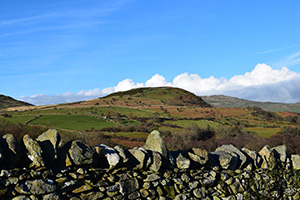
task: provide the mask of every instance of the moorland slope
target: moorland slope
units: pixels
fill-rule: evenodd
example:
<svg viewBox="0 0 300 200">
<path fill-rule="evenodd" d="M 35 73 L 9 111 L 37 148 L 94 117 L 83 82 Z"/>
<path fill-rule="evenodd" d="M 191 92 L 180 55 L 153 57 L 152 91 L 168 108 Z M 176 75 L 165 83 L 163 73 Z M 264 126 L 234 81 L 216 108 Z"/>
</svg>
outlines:
<svg viewBox="0 0 300 200">
<path fill-rule="evenodd" d="M 12 107 L 23 106 L 33 106 L 32 104 L 17 100 L 11 97 L 3 95 L 0 94 L 0 109 Z"/>
</svg>

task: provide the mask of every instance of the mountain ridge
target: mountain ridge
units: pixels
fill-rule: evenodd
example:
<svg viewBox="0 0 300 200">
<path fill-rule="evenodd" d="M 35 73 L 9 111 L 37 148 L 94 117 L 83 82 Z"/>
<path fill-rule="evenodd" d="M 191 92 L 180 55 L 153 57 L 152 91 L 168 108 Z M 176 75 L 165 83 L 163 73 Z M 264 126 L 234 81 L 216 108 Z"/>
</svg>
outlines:
<svg viewBox="0 0 300 200">
<path fill-rule="evenodd" d="M 203 100 L 215 107 L 237 108 L 242 107 L 253 107 L 255 106 L 268 111 L 279 112 L 277 111 L 282 112 L 286 111 L 291 112 L 296 112 L 300 113 L 300 103 L 287 103 L 271 102 L 267 102 L 253 101 L 240 98 L 223 95 L 211 95 L 209 96 L 200 96 Z"/>
</svg>

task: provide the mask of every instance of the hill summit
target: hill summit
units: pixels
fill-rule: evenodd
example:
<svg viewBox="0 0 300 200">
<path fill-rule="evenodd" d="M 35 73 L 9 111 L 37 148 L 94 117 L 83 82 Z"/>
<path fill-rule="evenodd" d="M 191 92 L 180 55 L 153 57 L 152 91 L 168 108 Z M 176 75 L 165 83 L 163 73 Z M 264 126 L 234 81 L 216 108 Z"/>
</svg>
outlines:
<svg viewBox="0 0 300 200">
<path fill-rule="evenodd" d="M 11 97 L 3 95 L 0 95 L 0 109 L 12 107 L 23 106 L 33 106 L 32 104 L 21 101 L 14 99 Z"/>
<path fill-rule="evenodd" d="M 133 89 L 126 91 L 121 92 L 117 92 L 101 98 L 102 99 L 118 97 L 122 98 L 125 97 L 130 98 L 128 99 L 155 100 L 160 101 L 162 104 L 172 106 L 187 106 L 208 107 L 212 107 L 212 106 L 204 101 L 201 97 L 197 96 L 194 94 L 183 89 L 171 87 L 145 87 L 143 88 L 139 88 Z"/>
</svg>

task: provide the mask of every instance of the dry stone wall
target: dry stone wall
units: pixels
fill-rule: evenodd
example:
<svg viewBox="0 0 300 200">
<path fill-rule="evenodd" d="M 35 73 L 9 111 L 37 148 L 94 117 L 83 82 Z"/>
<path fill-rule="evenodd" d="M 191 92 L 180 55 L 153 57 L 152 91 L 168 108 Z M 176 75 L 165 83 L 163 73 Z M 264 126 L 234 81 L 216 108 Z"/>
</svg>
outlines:
<svg viewBox="0 0 300 200">
<path fill-rule="evenodd" d="M 158 131 L 153 131 L 149 136 L 144 146 L 131 149 L 125 149 L 120 146 L 111 147 L 101 144 L 94 147 L 89 146 L 78 140 L 70 141 L 63 146 L 59 135 L 56 130 L 51 129 L 34 139 L 25 134 L 21 143 L 11 134 L 4 135 L 0 140 L 0 199 L 28 200 L 89 199 L 162 199 L 239 199 L 300 199 L 300 155 L 287 155 L 285 146 L 278 146 L 274 148 L 264 147 L 259 153 L 245 148 L 240 150 L 231 145 L 223 145 L 212 152 L 208 152 L 199 148 L 192 148 L 187 151 L 178 150 L 174 152 L 168 151 L 165 144 Z"/>
</svg>

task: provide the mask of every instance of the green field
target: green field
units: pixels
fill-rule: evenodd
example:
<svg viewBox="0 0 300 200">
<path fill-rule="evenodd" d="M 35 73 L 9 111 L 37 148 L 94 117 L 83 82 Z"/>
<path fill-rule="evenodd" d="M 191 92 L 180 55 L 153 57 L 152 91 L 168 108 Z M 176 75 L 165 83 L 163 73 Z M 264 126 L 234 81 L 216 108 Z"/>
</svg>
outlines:
<svg viewBox="0 0 300 200">
<path fill-rule="evenodd" d="M 185 127 L 190 126 L 195 124 L 200 127 L 205 128 L 209 125 L 210 127 L 215 128 L 220 124 L 217 123 L 212 121 L 204 120 L 179 120 L 175 121 L 168 121 L 164 122 L 167 123 L 175 125 L 182 127 Z"/>
<path fill-rule="evenodd" d="M 282 128 L 271 128 L 255 127 L 248 127 L 250 128 L 245 128 L 245 130 L 249 131 L 254 132 L 259 136 L 264 138 L 268 138 L 273 135 L 280 133 L 281 129 Z"/>
<path fill-rule="evenodd" d="M 105 127 L 113 127 L 117 124 L 114 123 L 105 121 L 106 120 L 98 119 L 94 116 L 80 115 L 44 115 L 36 119 L 29 123 L 29 124 L 34 125 L 40 125 L 47 126 L 55 128 L 61 128 L 71 130 L 83 131 L 93 129 L 101 129 Z M 19 119 L 23 121 L 24 121 L 22 117 L 18 116 L 19 117 L 12 117 L 13 121 Z M 23 117 L 26 118 L 26 116 Z"/>
</svg>

